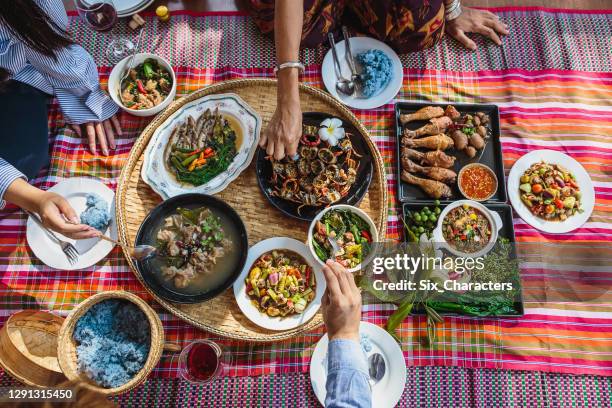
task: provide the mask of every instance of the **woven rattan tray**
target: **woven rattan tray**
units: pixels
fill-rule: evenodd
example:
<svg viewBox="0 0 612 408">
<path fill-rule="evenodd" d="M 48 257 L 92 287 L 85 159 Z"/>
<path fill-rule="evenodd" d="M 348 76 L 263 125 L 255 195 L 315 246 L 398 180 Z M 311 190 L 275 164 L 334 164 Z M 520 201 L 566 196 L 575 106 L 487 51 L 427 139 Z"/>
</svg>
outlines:
<svg viewBox="0 0 612 408">
<path fill-rule="evenodd" d="M 148 125 L 135 143 L 119 178 L 116 193 L 116 215 L 119 239 L 123 243 L 133 245 L 140 224 L 149 211 L 162 200 L 140 177 L 143 153 L 155 129 L 184 104 L 210 94 L 233 92 L 237 94 L 262 116 L 264 130 L 276 107 L 276 81 L 268 79 L 238 79 L 215 84 L 192 93 L 174 102 Z M 314 329 L 323 324 L 320 311 L 311 321 L 295 329 L 278 332 L 260 328 L 249 321 L 240 311 L 236 303 L 231 288 L 221 295 L 211 300 L 197 304 L 176 304 L 168 302 L 151 293 L 158 302 L 173 314 L 195 326 L 218 335 L 236 339 L 261 342 L 283 340 Z M 273 236 L 287 236 L 306 241 L 309 223 L 288 218 L 270 204 L 258 188 L 254 160 L 250 167 L 245 171 L 223 191 L 216 195 L 231 205 L 242 218 L 247 228 L 250 245 Z M 349 110 L 323 91 L 304 85 L 300 85 L 301 110 L 326 112 L 351 123 L 366 139 L 373 155 L 374 171 L 372 183 L 359 207 L 370 215 L 376 224 L 382 238 L 386 235 L 387 195 L 383 162 L 379 152 L 365 128 Z M 142 279 L 128 253 L 124 251 L 131 268 L 142 284 Z"/>
</svg>

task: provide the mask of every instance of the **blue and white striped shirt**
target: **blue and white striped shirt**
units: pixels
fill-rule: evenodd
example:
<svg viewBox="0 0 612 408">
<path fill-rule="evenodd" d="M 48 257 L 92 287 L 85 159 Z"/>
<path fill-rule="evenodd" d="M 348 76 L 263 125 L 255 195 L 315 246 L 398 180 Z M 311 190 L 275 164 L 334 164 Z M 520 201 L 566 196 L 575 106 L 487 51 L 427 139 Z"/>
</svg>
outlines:
<svg viewBox="0 0 612 408">
<path fill-rule="evenodd" d="M 68 123 L 77 124 L 107 120 L 118 111 L 118 107 L 106 93 L 100 88 L 97 68 L 91 55 L 79 45 L 72 45 L 56 51 L 57 61 L 30 48 L 13 35 L 7 27 L 0 23 L 0 66 L 11 73 L 11 79 L 28 84 L 48 94 L 56 97 Z M 68 24 L 67 15 L 62 0 L 34 0 L 61 28 L 66 28 Z M 9 185 L 18 177 L 25 177 L 16 169 L 0 157 L 0 208 L 3 208 L 2 198 Z"/>
</svg>

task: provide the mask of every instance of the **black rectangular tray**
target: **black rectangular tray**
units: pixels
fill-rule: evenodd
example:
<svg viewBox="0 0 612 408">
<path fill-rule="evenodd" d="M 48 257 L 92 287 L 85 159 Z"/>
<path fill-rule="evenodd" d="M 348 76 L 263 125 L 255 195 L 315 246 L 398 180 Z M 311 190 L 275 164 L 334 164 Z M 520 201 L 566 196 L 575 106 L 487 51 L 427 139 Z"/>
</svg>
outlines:
<svg viewBox="0 0 612 408">
<path fill-rule="evenodd" d="M 508 239 L 510 243 L 515 243 L 515 232 L 513 224 L 512 209 L 510 205 L 503 203 L 495 203 L 487 202 L 482 204 L 489 209 L 498 213 L 501 217 L 503 224 L 498 236 Z M 428 206 L 431 208 L 435 207 L 433 200 L 420 203 L 404 203 L 402 207 L 402 215 L 405 220 L 409 213 L 413 211 L 420 211 L 423 207 Z M 491 316 L 485 318 L 524 316 L 524 304 L 523 299 L 522 284 L 519 276 L 518 281 L 521 285 L 519 289 L 520 297 L 520 301 L 515 302 L 515 308 L 518 314 L 514 314 Z M 402 222 L 402 233 L 403 241 L 407 242 L 406 232 Z M 440 203 L 440 209 L 443 210 L 449 203 Z M 516 249 L 514 246 L 512 250 L 514 258 L 516 256 Z M 415 313 L 420 314 L 425 312 L 421 310 L 416 310 Z M 454 314 L 442 312 L 441 314 Z"/>
<path fill-rule="evenodd" d="M 458 152 L 452 149 L 445 152 L 457 157 L 453 170 L 457 173 L 463 166 L 476 161 L 480 155 L 479 162 L 490 167 L 496 175 L 498 182 L 498 189 L 494 196 L 485 202 L 506 202 L 507 198 L 502 151 L 500 137 L 499 110 L 496 105 L 484 104 L 440 103 L 399 102 L 395 104 L 397 148 L 396 152 L 398 197 L 399 202 L 416 201 L 432 201 L 431 197 L 427 196 L 419 187 L 405 183 L 401 179 L 401 140 L 403 128 L 400 121 L 400 114 L 407 113 L 412 113 L 426 106 L 439 106 L 443 108 L 452 104 L 461 114 L 468 113 L 483 112 L 489 115 L 490 119 L 491 135 L 482 153 L 479 152 L 475 158 L 469 158 L 462 152 Z M 456 184 L 450 187 L 454 195 L 449 199 L 440 201 L 444 204 L 463 198 Z M 414 130 L 424 125 L 427 121 L 416 121 L 407 123 L 406 127 Z M 426 150 L 416 149 L 422 151 Z"/>
</svg>

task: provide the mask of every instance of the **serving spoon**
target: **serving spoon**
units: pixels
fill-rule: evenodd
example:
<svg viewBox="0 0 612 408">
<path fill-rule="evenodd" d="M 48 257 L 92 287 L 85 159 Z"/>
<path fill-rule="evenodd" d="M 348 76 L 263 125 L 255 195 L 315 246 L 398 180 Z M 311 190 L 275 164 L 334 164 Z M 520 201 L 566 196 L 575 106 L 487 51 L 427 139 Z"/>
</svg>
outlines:
<svg viewBox="0 0 612 408">
<path fill-rule="evenodd" d="M 338 56 L 337 57 L 336 46 L 333 34 L 330 32 L 328 35 L 336 70 L 337 81 L 336 82 L 336 89 L 341 93 L 350 96 L 354 95 L 355 89 L 355 83 L 351 80 L 345 78 L 342 74 Z"/>
</svg>

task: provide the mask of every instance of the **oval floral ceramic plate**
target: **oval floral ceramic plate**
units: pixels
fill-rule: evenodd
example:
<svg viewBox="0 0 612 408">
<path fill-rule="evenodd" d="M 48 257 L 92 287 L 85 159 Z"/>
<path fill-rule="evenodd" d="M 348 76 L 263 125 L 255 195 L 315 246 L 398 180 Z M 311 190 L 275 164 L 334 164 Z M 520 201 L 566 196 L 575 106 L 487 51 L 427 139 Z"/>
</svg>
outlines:
<svg viewBox="0 0 612 408">
<path fill-rule="evenodd" d="M 236 94 L 217 94 L 203 97 L 185 105 L 166 120 L 155 130 L 144 153 L 144 162 L 141 169 L 141 177 L 152 189 L 165 199 L 181 194 L 192 193 L 214 194 L 223 190 L 249 166 L 258 144 L 261 127 L 261 118 L 249 105 Z M 164 161 L 164 151 L 174 128 L 184 122 L 189 115 L 195 119 L 208 109 L 212 111 L 218 108 L 222 116 L 228 116 L 234 119 L 232 124 L 237 124 L 240 128 L 237 132 L 243 136 L 238 138 L 237 155 L 226 170 L 205 184 L 198 186 L 179 182 L 170 171 Z"/>
</svg>

